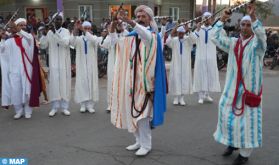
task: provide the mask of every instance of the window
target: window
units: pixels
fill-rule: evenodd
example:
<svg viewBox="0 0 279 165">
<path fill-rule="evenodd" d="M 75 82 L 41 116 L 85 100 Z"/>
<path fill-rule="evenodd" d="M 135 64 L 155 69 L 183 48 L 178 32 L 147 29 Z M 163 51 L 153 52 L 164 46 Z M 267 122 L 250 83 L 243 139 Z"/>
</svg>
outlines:
<svg viewBox="0 0 279 165">
<path fill-rule="evenodd" d="M 170 8 L 169 9 L 169 15 L 172 16 L 173 20 L 176 21 L 179 19 L 179 8 L 177 7 L 172 7 Z"/>
<path fill-rule="evenodd" d="M 90 5 L 80 5 L 79 8 L 79 17 L 80 19 L 83 18 L 86 20 L 92 20 L 92 6 Z"/>
</svg>

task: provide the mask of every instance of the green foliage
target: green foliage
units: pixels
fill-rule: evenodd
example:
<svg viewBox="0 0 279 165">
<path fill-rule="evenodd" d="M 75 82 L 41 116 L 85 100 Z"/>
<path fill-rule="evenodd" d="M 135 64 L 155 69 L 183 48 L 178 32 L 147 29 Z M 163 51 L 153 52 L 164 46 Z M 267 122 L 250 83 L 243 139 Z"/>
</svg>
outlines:
<svg viewBox="0 0 279 165">
<path fill-rule="evenodd" d="M 266 18 L 274 13 L 272 11 L 273 5 L 272 3 L 267 1 L 268 2 L 263 2 L 257 1 L 256 4 L 256 12 L 258 17 L 262 20 L 266 19 Z"/>
<path fill-rule="evenodd" d="M 256 13 L 258 18 L 262 20 L 266 19 L 269 16 L 273 14 L 272 12 L 273 4 L 271 2 L 265 1 L 267 2 L 256 1 Z M 246 9 L 244 8 L 241 8 L 239 11 L 241 14 L 242 12 L 244 16 L 246 13 Z M 234 6 L 240 5 L 242 3 L 239 1 L 240 0 L 236 1 Z"/>
</svg>

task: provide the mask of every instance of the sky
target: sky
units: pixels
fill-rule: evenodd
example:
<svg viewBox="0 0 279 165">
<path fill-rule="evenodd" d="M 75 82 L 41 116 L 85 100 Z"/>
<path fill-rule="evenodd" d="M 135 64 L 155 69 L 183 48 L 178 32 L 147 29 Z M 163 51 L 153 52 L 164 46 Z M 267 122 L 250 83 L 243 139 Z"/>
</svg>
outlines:
<svg viewBox="0 0 279 165">
<path fill-rule="evenodd" d="M 219 3 L 225 4 L 229 4 L 229 0 L 217 0 L 217 4 L 221 4 Z M 196 0 L 197 5 L 198 4 L 202 4 L 203 0 Z M 268 1 L 266 0 L 258 0 L 261 1 Z M 232 2 L 233 0 L 230 1 Z"/>
</svg>

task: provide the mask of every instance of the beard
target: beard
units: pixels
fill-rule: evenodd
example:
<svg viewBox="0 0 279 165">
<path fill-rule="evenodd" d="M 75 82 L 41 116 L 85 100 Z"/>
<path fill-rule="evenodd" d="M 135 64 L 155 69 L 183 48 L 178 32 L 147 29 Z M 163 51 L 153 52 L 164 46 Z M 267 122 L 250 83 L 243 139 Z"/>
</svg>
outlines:
<svg viewBox="0 0 279 165">
<path fill-rule="evenodd" d="M 121 33 L 121 30 L 117 29 L 116 30 L 117 33 Z"/>
<path fill-rule="evenodd" d="M 245 39 L 249 38 L 252 34 L 246 31 L 242 31 L 241 33 L 242 37 L 246 38 Z"/>
<path fill-rule="evenodd" d="M 138 24 L 143 25 L 145 25 L 143 21 L 139 21 Z"/>
<path fill-rule="evenodd" d="M 58 29 L 62 27 L 62 24 L 58 23 L 55 24 L 55 29 Z"/>
<path fill-rule="evenodd" d="M 205 24 L 207 26 L 211 25 L 210 24 L 210 22 L 206 21 Z"/>
</svg>

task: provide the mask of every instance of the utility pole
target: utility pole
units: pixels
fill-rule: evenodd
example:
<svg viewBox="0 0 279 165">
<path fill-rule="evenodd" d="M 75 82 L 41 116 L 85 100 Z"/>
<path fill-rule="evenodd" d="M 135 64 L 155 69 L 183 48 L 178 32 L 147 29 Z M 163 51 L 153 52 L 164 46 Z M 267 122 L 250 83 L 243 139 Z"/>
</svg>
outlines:
<svg viewBox="0 0 279 165">
<path fill-rule="evenodd" d="M 216 9 L 216 0 L 213 0 L 213 8 L 212 13 L 215 13 Z"/>
<path fill-rule="evenodd" d="M 208 0 L 208 11 L 211 12 L 212 12 L 211 8 L 212 10 L 211 6 L 212 7 L 211 3 L 212 5 L 212 0 Z"/>
</svg>

